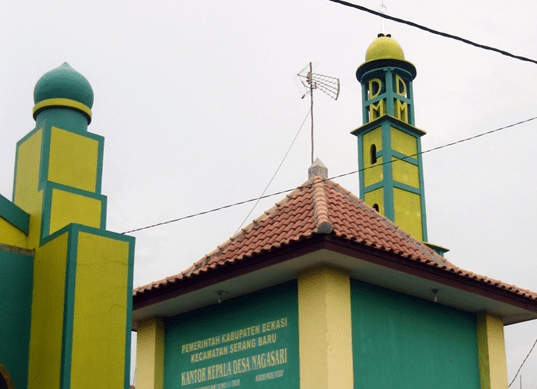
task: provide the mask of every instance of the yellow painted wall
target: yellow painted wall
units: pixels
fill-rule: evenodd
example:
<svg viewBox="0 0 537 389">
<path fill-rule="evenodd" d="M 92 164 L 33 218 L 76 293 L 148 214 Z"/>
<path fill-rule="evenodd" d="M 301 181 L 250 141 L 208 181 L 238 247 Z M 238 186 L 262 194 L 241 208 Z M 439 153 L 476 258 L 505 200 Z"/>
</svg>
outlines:
<svg viewBox="0 0 537 389">
<path fill-rule="evenodd" d="M 50 158 L 48 176 L 48 180 L 54 182 L 86 191 L 95 192 L 96 188 L 97 178 L 98 158 L 99 144 L 97 140 L 75 133 L 54 127 L 51 128 Z"/>
<path fill-rule="evenodd" d="M 377 150 L 378 151 L 382 150 L 382 139 L 381 128 L 379 127 L 364 134 L 363 138 L 363 142 L 364 150 L 370 151 L 369 150 L 372 143 L 376 144 Z"/>
<path fill-rule="evenodd" d="M 162 389 L 164 377 L 164 324 L 162 320 L 154 317 L 138 324 L 137 337 L 137 362 L 136 387 L 140 389 Z"/>
<path fill-rule="evenodd" d="M 28 376 L 28 389 L 60 388 L 60 372 L 62 349 L 63 321 L 64 311 L 64 297 L 66 262 L 68 243 L 68 234 L 65 233 L 36 250 L 34 262 L 34 280 L 32 300 L 32 321 L 30 341 L 30 356 Z"/>
<path fill-rule="evenodd" d="M 376 183 L 382 181 L 383 177 L 383 168 L 382 166 L 383 160 L 382 156 L 377 158 L 377 166 L 371 167 L 373 165 L 369 161 L 369 153 L 364 158 L 364 184 L 366 187 Z M 366 158 L 368 159 L 366 163 Z"/>
<path fill-rule="evenodd" d="M 506 357 L 504 335 L 503 324 L 502 319 L 485 312 L 482 312 L 477 315 L 477 338 L 478 348 L 481 389 L 506 389 L 508 384 L 507 377 Z"/>
<path fill-rule="evenodd" d="M 350 297 L 350 280 L 349 275 L 338 269 L 323 266 L 309 269 L 301 273 L 298 278 L 299 336 L 300 368 L 300 389 L 353 389 L 353 370 L 352 335 Z"/>
<path fill-rule="evenodd" d="M 379 213 L 383 215 L 385 215 L 384 201 L 384 192 L 383 188 L 379 188 L 375 190 L 370 192 L 366 192 L 364 199 L 365 203 L 372 207 L 376 203 L 379 207 Z"/>
<path fill-rule="evenodd" d="M 4 244 L 18 247 L 23 248 L 27 248 L 27 237 L 24 232 L 23 232 L 6 220 L 0 216 L 0 244 Z"/>
<path fill-rule="evenodd" d="M 71 375 L 71 388 L 82 388 L 90 386 L 97 388 L 122 388 L 124 384 L 127 300 L 131 294 L 128 290 L 129 262 L 129 243 L 79 231 L 77 253 L 76 282 L 74 309 Z"/>
<path fill-rule="evenodd" d="M 42 191 L 38 191 L 39 175 L 39 171 L 42 157 L 41 153 L 43 133 L 43 129 L 39 129 L 18 146 L 16 163 L 15 182 L 14 203 L 30 215 L 28 243 L 27 248 L 32 249 L 36 247 L 39 243 L 40 238 L 42 209 L 43 198 Z"/>
<path fill-rule="evenodd" d="M 19 145 L 16 164 L 16 170 L 15 174 L 16 178 L 15 193 L 14 202 L 27 212 L 25 204 L 29 201 L 28 199 L 33 197 L 38 190 L 39 171 L 41 158 L 41 147 L 43 131 L 41 128 Z"/>
<path fill-rule="evenodd" d="M 416 194 L 398 188 L 394 188 L 394 205 L 395 209 L 394 216 L 394 222 L 398 225 L 405 231 L 410 234 L 415 238 L 419 240 L 423 240 L 421 218 L 421 205 L 420 196 Z"/>
<path fill-rule="evenodd" d="M 393 180 L 419 189 L 419 175 L 418 166 L 392 156 L 392 174 Z"/>
<path fill-rule="evenodd" d="M 76 223 L 97 228 L 101 228 L 101 209 L 102 205 L 100 200 L 82 195 L 58 189 L 53 189 L 52 196 L 50 218 L 50 228 L 49 235 L 71 223 Z"/>
<path fill-rule="evenodd" d="M 371 160 L 371 152 L 370 154 L 371 145 L 375 144 L 377 152 L 380 152 L 382 149 L 382 136 L 380 128 L 377 128 L 363 135 L 363 145 L 364 177 L 364 184 L 366 187 L 375 183 L 380 182 L 383 178 L 382 157 L 378 157 L 377 160 L 376 167 L 372 167 Z"/>
<path fill-rule="evenodd" d="M 398 129 L 391 127 L 391 137 L 392 149 L 402 153 L 408 156 L 412 156 L 417 154 L 417 139 L 414 137 Z"/>
</svg>

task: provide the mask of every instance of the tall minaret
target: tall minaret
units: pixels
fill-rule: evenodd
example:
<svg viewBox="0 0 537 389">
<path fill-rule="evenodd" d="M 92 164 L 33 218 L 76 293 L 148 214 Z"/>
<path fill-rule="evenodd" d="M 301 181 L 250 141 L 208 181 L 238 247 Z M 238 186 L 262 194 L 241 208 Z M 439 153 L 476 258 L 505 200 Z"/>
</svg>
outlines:
<svg viewBox="0 0 537 389">
<path fill-rule="evenodd" d="M 37 126 L 17 143 L 13 203 L 29 215 L 29 226 L 25 235 L 18 240 L 20 247 L 34 253 L 32 299 L 26 387 L 30 389 L 108 388 L 129 388 L 130 340 L 134 238 L 106 230 L 106 197 L 101 192 L 104 138 L 87 131 L 92 116 L 93 90 L 86 78 L 65 63 L 42 76 L 35 86 L 33 115 Z"/>
<path fill-rule="evenodd" d="M 420 137 L 426 133 L 415 126 L 412 80 L 416 77 L 416 67 L 405 59 L 402 47 L 389 35 L 379 34 L 366 51 L 366 61 L 357 69 L 356 76 L 362 86 L 363 118 L 363 125 L 351 133 L 358 137 L 358 145 L 360 189 L 360 198 L 419 240 L 427 242 L 427 233 Z"/>
</svg>

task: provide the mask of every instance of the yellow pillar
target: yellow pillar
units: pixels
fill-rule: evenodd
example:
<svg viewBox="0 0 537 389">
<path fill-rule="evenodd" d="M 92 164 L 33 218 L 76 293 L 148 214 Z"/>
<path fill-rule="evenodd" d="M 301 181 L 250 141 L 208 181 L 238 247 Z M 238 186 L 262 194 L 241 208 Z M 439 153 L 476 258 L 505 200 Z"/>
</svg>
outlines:
<svg viewBox="0 0 537 389">
<path fill-rule="evenodd" d="M 506 355 L 505 348 L 503 324 L 502 319 L 486 312 L 482 312 L 477 315 L 477 335 L 479 362 L 481 389 L 505 389 L 508 387 L 507 378 Z"/>
<path fill-rule="evenodd" d="M 137 354 L 136 389 L 162 389 L 164 378 L 164 324 L 162 319 L 154 317 L 138 324 L 137 337 Z"/>
<path fill-rule="evenodd" d="M 298 278 L 300 375 L 300 389 L 353 389 L 353 374 L 352 331 L 351 321 L 350 279 L 348 274 L 340 270 L 326 266 L 309 269 L 300 274 Z"/>
</svg>

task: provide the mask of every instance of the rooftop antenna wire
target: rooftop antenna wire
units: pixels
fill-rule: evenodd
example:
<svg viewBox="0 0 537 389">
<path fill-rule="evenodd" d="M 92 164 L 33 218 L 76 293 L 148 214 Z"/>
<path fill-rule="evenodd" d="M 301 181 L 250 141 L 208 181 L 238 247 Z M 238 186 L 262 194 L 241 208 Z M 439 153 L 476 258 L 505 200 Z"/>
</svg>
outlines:
<svg viewBox="0 0 537 389">
<path fill-rule="evenodd" d="M 336 101 L 339 95 L 340 87 L 339 79 L 321 74 L 313 73 L 313 65 L 311 61 L 296 75 L 295 80 L 302 94 L 302 99 L 308 94 L 310 94 L 311 108 L 310 107 L 311 117 L 311 164 L 314 164 L 314 134 L 313 93 L 314 89 L 318 89 Z"/>
<path fill-rule="evenodd" d="M 311 119 L 311 164 L 315 163 L 314 162 L 314 131 L 313 110 L 313 93 L 314 85 L 316 89 L 316 82 L 315 85 L 313 81 L 312 74 L 312 64 L 310 61 L 309 65 L 310 71 L 308 72 L 307 79 L 308 83 L 310 86 L 311 108 L 310 107 Z"/>
<path fill-rule="evenodd" d="M 252 208 L 248 214 L 235 232 L 234 236 L 238 233 L 242 226 L 248 219 L 251 214 L 261 199 L 264 198 L 265 193 L 283 164 L 296 140 L 302 129 L 307 119 L 309 111 L 304 118 L 304 119 L 288 149 L 276 171 L 263 191 L 261 195 L 257 200 Z"/>
</svg>

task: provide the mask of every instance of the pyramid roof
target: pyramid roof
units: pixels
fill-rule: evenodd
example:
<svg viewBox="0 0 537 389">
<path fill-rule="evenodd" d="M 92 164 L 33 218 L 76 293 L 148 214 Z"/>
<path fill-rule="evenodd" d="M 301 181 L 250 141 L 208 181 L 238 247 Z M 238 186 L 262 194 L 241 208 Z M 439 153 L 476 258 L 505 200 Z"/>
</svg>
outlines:
<svg viewBox="0 0 537 389">
<path fill-rule="evenodd" d="M 325 264 L 345 268 L 352 276 L 369 282 L 429 299 L 433 288 L 445 290 L 445 303 L 466 310 L 490 310 L 503 317 L 506 324 L 537 318 L 537 293 L 461 269 L 409 234 L 332 180 L 317 175 L 298 187 L 273 207 L 214 250 L 180 273 L 136 288 L 134 292 L 134 321 L 153 314 L 166 315 L 165 309 L 171 315 L 195 306 L 192 300 L 179 309 L 171 301 L 213 285 L 256 272 L 258 282 L 248 282 L 243 276 L 241 285 L 245 288 L 273 284 L 295 277 L 301 269 L 319 264 Z"/>
</svg>

